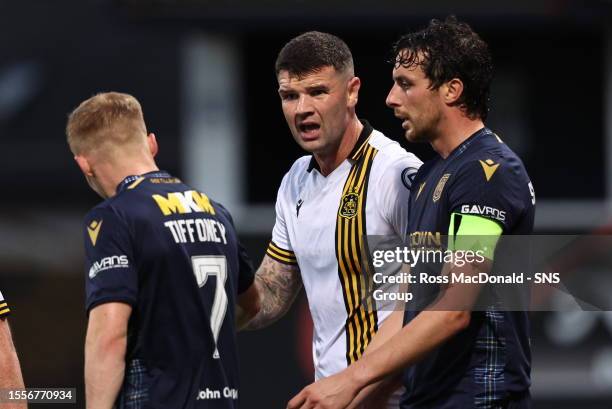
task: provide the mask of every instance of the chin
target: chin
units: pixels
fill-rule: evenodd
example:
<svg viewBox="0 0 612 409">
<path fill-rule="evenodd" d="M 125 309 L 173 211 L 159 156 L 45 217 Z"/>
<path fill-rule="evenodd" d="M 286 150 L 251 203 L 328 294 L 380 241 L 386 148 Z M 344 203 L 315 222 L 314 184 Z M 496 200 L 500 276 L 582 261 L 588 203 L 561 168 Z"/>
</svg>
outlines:
<svg viewBox="0 0 612 409">
<path fill-rule="evenodd" d="M 411 130 L 406 130 L 404 135 L 405 139 L 409 142 L 418 142 L 418 140 L 415 136 L 414 132 Z"/>
<path fill-rule="evenodd" d="M 301 148 L 310 153 L 316 153 L 321 150 L 322 147 L 318 140 L 308 141 L 306 141 L 300 140 L 299 144 Z"/>
<path fill-rule="evenodd" d="M 409 142 L 416 143 L 426 143 L 430 141 L 426 133 L 421 132 L 419 133 L 413 131 L 415 130 L 410 130 L 405 132 L 405 137 Z"/>
</svg>

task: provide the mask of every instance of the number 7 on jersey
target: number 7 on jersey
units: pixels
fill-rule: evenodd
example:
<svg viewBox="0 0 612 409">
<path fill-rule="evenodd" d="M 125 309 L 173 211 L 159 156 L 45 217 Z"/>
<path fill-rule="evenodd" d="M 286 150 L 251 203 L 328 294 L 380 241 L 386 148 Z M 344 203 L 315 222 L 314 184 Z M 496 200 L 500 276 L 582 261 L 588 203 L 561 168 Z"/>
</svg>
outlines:
<svg viewBox="0 0 612 409">
<path fill-rule="evenodd" d="M 219 359 L 219 354 L 217 344 L 219 333 L 227 311 L 228 298 L 225 289 L 225 285 L 227 277 L 227 261 L 225 256 L 191 256 L 193 270 L 199 287 L 201 288 L 207 283 L 208 277 L 213 275 L 217 277 L 215 292 L 210 319 L 210 323 L 214 338 L 215 346 L 215 350 L 213 356 L 214 359 Z"/>
</svg>

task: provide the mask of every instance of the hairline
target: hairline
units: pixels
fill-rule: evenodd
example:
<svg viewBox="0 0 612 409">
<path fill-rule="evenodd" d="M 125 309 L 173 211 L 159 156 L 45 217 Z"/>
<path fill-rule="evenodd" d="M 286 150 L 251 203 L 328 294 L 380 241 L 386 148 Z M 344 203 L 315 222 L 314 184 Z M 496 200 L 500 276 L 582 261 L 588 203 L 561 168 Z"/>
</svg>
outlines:
<svg viewBox="0 0 612 409">
<path fill-rule="evenodd" d="M 281 73 L 286 72 L 290 78 L 294 78 L 303 79 L 310 75 L 317 74 L 327 68 L 332 68 L 336 74 L 345 75 L 348 77 L 355 77 L 354 68 L 352 63 L 345 66 L 345 67 L 339 70 L 332 64 L 326 65 L 322 65 L 306 71 L 300 72 L 286 68 L 281 68 L 276 74 L 277 80 L 281 74 Z"/>
</svg>

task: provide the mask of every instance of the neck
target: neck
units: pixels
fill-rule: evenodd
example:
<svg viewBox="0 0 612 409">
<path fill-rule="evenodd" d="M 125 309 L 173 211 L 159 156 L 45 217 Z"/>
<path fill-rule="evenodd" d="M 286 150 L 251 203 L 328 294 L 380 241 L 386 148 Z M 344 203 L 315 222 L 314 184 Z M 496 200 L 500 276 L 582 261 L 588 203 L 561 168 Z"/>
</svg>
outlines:
<svg viewBox="0 0 612 409">
<path fill-rule="evenodd" d="M 108 175 L 108 177 L 101 180 L 103 190 L 107 197 L 111 197 L 115 195 L 117 186 L 128 176 L 137 175 L 141 175 L 150 172 L 159 170 L 153 160 L 140 163 L 133 163 L 121 165 L 103 164 L 102 167 L 107 167 L 110 169 L 103 169 L 98 173 Z"/>
<path fill-rule="evenodd" d="M 462 116 L 453 121 L 448 121 L 440 127 L 437 133 L 437 137 L 434 138 L 431 143 L 432 148 L 445 160 L 450 154 L 450 153 L 476 132 L 484 127 L 484 122 L 480 119 L 473 120 L 464 116 Z"/>
<path fill-rule="evenodd" d="M 337 168 L 349 155 L 355 146 L 360 134 L 363 130 L 363 126 L 356 116 L 353 116 L 348 125 L 342 137 L 338 147 L 328 154 L 326 153 L 314 153 L 313 155 L 320 169 L 323 176 L 327 176 Z"/>
</svg>

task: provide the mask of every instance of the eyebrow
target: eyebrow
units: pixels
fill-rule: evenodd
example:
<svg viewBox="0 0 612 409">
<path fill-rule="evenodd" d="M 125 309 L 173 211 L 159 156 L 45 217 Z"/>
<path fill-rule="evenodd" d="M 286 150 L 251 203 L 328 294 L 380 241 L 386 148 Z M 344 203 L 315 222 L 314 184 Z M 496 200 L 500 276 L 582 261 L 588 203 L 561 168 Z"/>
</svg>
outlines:
<svg viewBox="0 0 612 409">
<path fill-rule="evenodd" d="M 306 92 L 311 92 L 317 90 L 328 90 L 332 87 L 331 86 L 323 84 L 317 84 L 313 85 L 305 86 L 304 88 Z M 291 92 L 299 92 L 294 89 L 295 88 L 285 86 L 283 85 L 279 85 L 278 92 L 281 93 L 286 92 L 284 93 Z"/>
<path fill-rule="evenodd" d="M 313 85 L 305 87 L 306 90 L 309 91 L 324 89 L 330 89 L 330 86 L 322 84 L 316 84 L 314 85 Z"/>
<path fill-rule="evenodd" d="M 284 93 L 291 92 L 295 92 L 295 90 L 293 88 L 284 86 L 283 85 L 279 85 L 278 91 L 279 93 L 286 92 Z"/>
<path fill-rule="evenodd" d="M 402 74 L 398 74 L 393 76 L 393 79 L 395 82 L 404 81 L 411 83 L 415 82 Z"/>
</svg>

